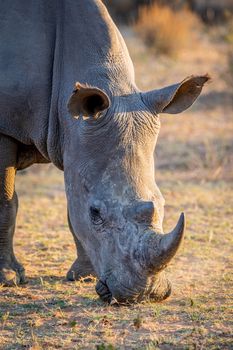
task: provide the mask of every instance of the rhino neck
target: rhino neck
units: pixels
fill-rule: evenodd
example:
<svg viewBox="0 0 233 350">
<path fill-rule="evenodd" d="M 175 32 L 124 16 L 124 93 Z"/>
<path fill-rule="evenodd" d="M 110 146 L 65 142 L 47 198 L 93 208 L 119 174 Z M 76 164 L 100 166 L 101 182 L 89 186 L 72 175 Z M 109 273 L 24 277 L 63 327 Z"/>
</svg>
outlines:
<svg viewBox="0 0 233 350">
<path fill-rule="evenodd" d="M 84 52 L 82 53 L 86 59 L 83 66 L 82 75 L 80 76 L 81 82 L 96 86 L 105 90 L 109 95 L 118 96 L 129 94 L 136 90 L 134 67 L 124 40 L 121 34 L 111 18 L 106 8 L 100 0 L 96 0 L 94 1 L 88 0 L 89 5 L 95 13 L 94 17 L 95 19 L 92 26 L 86 28 L 89 39 L 90 45 L 86 47 L 84 45 Z M 82 1 L 82 6 L 86 7 L 86 5 Z"/>
<path fill-rule="evenodd" d="M 132 94 L 137 91 L 134 74 L 134 68 L 124 41 L 121 35 L 112 20 L 103 4 L 100 0 L 79 0 L 75 1 L 63 1 L 60 3 L 59 14 L 57 21 L 57 30 L 53 70 L 53 77 L 50 120 L 48 139 L 47 143 L 49 156 L 52 162 L 60 168 L 63 168 L 63 161 L 64 145 L 69 133 L 68 129 L 73 128 L 73 121 L 67 110 L 67 102 L 72 92 L 75 82 L 84 83 L 98 87 L 108 93 L 110 97 Z"/>
<path fill-rule="evenodd" d="M 60 87 L 61 96 L 66 104 L 76 81 L 96 86 L 103 89 L 112 94 L 116 95 L 130 93 L 135 85 L 134 68 L 124 41 L 101 0 L 78 0 L 76 1 L 64 1 L 63 6 L 61 27 L 62 43 L 60 47 L 60 58 L 62 62 L 61 72 L 62 84 Z"/>
</svg>

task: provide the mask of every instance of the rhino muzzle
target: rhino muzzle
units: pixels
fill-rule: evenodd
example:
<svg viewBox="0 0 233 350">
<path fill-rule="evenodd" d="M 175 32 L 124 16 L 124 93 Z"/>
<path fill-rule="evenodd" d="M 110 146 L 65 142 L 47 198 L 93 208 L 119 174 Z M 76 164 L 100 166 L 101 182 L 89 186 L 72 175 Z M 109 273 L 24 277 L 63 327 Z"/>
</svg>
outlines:
<svg viewBox="0 0 233 350">
<path fill-rule="evenodd" d="M 96 291 L 102 301 L 106 302 L 112 305 L 117 304 L 130 304 L 139 302 L 145 299 L 153 301 L 158 302 L 162 301 L 169 297 L 171 293 L 171 284 L 169 280 L 165 276 L 162 272 L 161 274 L 154 276 L 148 284 L 142 288 L 137 286 L 135 291 L 131 290 L 128 288 L 123 286 L 116 283 L 109 288 L 106 281 L 98 280 L 96 287 Z"/>
<path fill-rule="evenodd" d="M 142 234 L 138 247 L 136 248 L 134 256 L 139 263 L 146 274 L 140 279 L 136 273 L 125 277 L 125 284 L 122 283 L 122 277 L 111 275 L 104 279 L 105 278 L 99 280 L 96 286 L 96 291 L 102 300 L 109 303 L 129 303 L 138 302 L 144 299 L 150 299 L 156 301 L 162 301 L 171 295 L 171 285 L 169 281 L 165 276 L 163 270 L 175 255 L 183 239 L 185 227 L 185 223 L 184 214 L 182 213 L 176 226 L 170 233 L 166 234 L 157 233 L 150 231 Z M 133 287 L 128 285 L 129 279 L 135 281 Z"/>
</svg>

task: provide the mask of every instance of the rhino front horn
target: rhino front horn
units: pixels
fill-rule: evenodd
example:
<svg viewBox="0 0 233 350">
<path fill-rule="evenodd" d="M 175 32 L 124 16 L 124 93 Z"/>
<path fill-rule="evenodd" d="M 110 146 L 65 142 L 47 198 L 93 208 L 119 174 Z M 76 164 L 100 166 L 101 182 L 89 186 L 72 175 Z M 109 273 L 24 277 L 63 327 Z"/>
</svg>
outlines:
<svg viewBox="0 0 233 350">
<path fill-rule="evenodd" d="M 150 272 L 158 272 L 165 268 L 177 252 L 180 246 L 184 236 L 185 228 L 185 217 L 183 213 L 182 213 L 176 226 L 170 233 L 166 234 L 158 234 L 150 233 L 150 237 L 147 237 L 146 247 L 146 251 L 144 257 L 146 257 L 147 262 L 147 266 Z"/>
</svg>

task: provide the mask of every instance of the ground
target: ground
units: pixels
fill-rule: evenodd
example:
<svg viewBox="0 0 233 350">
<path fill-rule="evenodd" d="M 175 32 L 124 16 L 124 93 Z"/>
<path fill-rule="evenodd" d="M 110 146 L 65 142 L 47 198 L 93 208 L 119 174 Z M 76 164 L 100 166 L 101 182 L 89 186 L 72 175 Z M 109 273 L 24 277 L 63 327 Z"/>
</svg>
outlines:
<svg viewBox="0 0 233 350">
<path fill-rule="evenodd" d="M 187 222 L 186 236 L 182 248 L 168 269 L 168 274 L 173 286 L 172 296 L 166 301 L 158 304 L 147 302 L 128 307 L 124 306 L 118 307 L 109 306 L 100 301 L 94 290 L 95 282 L 67 282 L 64 277 L 75 256 L 75 248 L 66 222 L 66 204 L 63 182 L 63 174 L 50 165 L 33 167 L 29 170 L 20 174 L 17 179 L 17 187 L 20 203 L 15 241 L 16 255 L 26 268 L 28 279 L 27 285 L 11 288 L 0 287 L 0 350 L 97 349 L 101 350 L 128 349 L 148 350 L 157 349 L 233 349 L 232 319 L 233 261 L 233 230 L 232 135 L 233 129 L 232 106 L 232 94 L 225 81 L 227 70 L 226 52 L 227 46 L 213 36 L 206 35 L 189 50 L 183 51 L 177 60 L 161 57 L 157 58 L 128 30 L 123 30 L 136 68 L 138 85 L 143 89 L 157 88 L 183 79 L 186 75 L 210 72 L 213 82 L 206 87 L 202 96 L 193 108 L 179 116 L 161 116 L 162 127 L 156 152 L 156 176 L 157 182 L 166 200 L 165 230 L 171 230 L 181 211 L 185 211 Z"/>
</svg>

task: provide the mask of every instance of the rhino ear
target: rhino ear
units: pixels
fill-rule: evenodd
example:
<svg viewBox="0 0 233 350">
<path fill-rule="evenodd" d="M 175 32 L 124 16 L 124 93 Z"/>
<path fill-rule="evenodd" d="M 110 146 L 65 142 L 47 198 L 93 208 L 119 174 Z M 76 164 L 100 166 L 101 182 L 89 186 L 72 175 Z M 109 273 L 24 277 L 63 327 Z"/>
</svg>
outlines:
<svg viewBox="0 0 233 350">
<path fill-rule="evenodd" d="M 109 108 L 110 104 L 109 98 L 105 92 L 98 88 L 80 84 L 81 83 L 76 83 L 75 88 L 68 102 L 68 109 L 72 116 L 76 118 L 80 116 L 85 118 L 92 117 L 96 120 L 101 112 Z"/>
<path fill-rule="evenodd" d="M 211 78 L 207 75 L 202 76 L 194 76 L 188 77 L 180 83 L 163 88 L 164 89 L 150 91 L 143 94 L 143 100 L 151 109 L 157 113 L 165 113 L 176 114 L 181 112 L 185 110 L 191 106 L 197 98 L 201 92 L 204 84 Z"/>
</svg>

